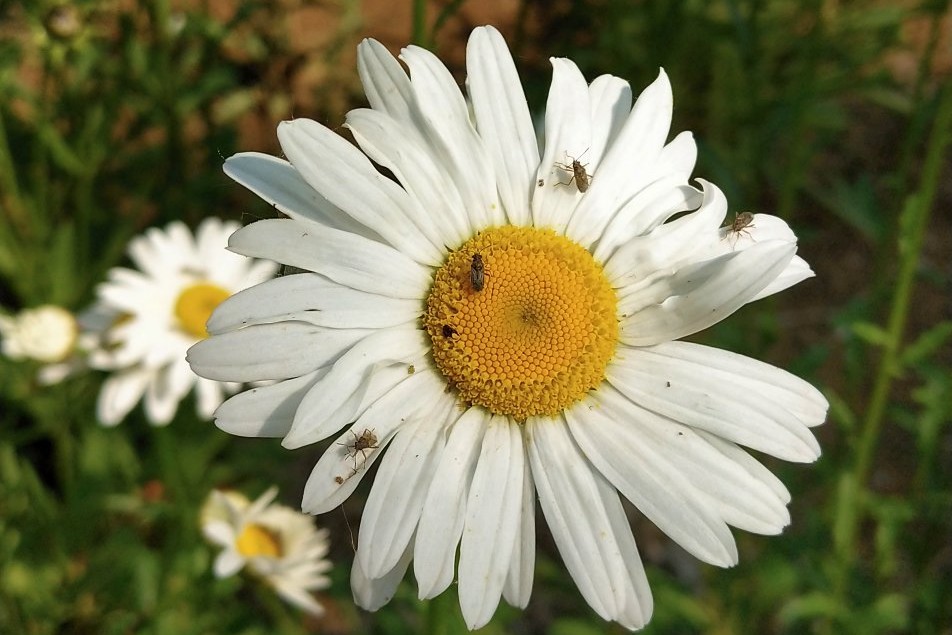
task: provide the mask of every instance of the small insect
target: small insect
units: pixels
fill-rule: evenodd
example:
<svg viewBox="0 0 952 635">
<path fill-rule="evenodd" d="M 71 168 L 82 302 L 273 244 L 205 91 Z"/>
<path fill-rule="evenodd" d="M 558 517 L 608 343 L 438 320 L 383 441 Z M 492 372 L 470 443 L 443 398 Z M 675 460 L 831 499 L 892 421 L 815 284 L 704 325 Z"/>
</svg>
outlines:
<svg viewBox="0 0 952 635">
<path fill-rule="evenodd" d="M 337 445 L 343 445 L 348 448 L 348 454 L 354 461 L 354 470 L 356 474 L 358 467 L 357 454 L 361 455 L 362 461 L 366 461 L 368 450 L 378 449 L 378 439 L 373 430 L 365 428 L 360 435 L 351 430 L 354 439 L 352 443 L 340 443 Z"/>
<path fill-rule="evenodd" d="M 470 275 L 470 279 L 471 285 L 474 291 L 479 292 L 484 288 L 485 278 L 485 272 L 484 263 L 481 254 L 477 253 L 472 256 Z"/>
<path fill-rule="evenodd" d="M 582 164 L 579 159 L 586 153 L 584 153 L 577 158 L 569 156 L 566 152 L 566 157 L 572 159 L 571 164 L 563 163 L 555 163 L 556 166 L 564 170 L 571 172 L 572 176 L 568 182 L 559 182 L 558 185 L 570 185 L 574 181 L 579 192 L 584 193 L 589 189 L 593 176 L 588 174 L 586 170 L 587 164 Z"/>
<path fill-rule="evenodd" d="M 414 374 L 415 372 L 415 366 L 412 364 L 410 364 L 407 369 L 407 373 L 410 375 Z"/>
<path fill-rule="evenodd" d="M 538 187 L 543 187 L 545 182 L 544 183 L 544 179 L 538 179 L 537 184 Z"/>
<path fill-rule="evenodd" d="M 741 233 L 751 236 L 747 227 L 753 227 L 754 215 L 749 212 L 743 212 L 736 214 L 734 220 L 724 227 L 728 228 L 727 236 L 733 236 L 735 245 Z"/>
<path fill-rule="evenodd" d="M 451 338 L 452 336 L 457 334 L 457 330 L 449 325 L 442 325 L 442 335 L 446 338 Z"/>
</svg>

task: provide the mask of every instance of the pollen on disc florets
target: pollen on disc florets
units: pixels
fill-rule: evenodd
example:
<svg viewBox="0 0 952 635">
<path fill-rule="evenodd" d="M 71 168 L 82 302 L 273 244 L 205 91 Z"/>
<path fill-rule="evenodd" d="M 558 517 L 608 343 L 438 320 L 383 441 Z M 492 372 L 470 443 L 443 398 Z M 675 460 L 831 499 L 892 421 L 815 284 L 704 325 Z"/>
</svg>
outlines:
<svg viewBox="0 0 952 635">
<path fill-rule="evenodd" d="M 428 299 L 425 326 L 432 340 L 434 360 L 451 386 L 458 390 L 462 401 L 482 406 L 493 412 L 523 421 L 530 416 L 553 415 L 572 405 L 604 380 L 605 369 L 614 352 L 618 336 L 617 299 L 601 267 L 584 248 L 548 229 L 505 226 L 482 231 L 449 255 L 446 263 L 437 271 Z M 482 262 L 481 278 L 475 274 L 476 264 Z"/>
<path fill-rule="evenodd" d="M 217 306 L 231 295 L 229 291 L 213 283 L 207 282 L 198 282 L 184 289 L 178 297 L 173 311 L 182 329 L 194 337 L 201 339 L 207 338 L 206 323 Z"/>
</svg>

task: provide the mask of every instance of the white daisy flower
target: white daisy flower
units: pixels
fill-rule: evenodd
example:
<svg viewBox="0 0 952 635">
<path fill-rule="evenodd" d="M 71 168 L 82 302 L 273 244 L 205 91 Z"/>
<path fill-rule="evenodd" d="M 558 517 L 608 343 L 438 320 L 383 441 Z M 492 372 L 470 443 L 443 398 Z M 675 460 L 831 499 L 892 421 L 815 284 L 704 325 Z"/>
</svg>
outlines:
<svg viewBox="0 0 952 635">
<path fill-rule="evenodd" d="M 314 615 L 322 615 L 323 609 L 310 592 L 326 588 L 331 584 L 326 574 L 332 566 L 326 558 L 329 549 L 328 530 L 315 528 L 313 518 L 282 505 L 272 503 L 277 494 L 277 488 L 273 487 L 252 503 L 239 492 L 213 490 L 202 509 L 201 524 L 203 533 L 210 542 L 223 548 L 215 560 L 213 567 L 215 575 L 220 578 L 228 577 L 247 567 L 250 573 L 264 580 L 286 601 Z"/>
<path fill-rule="evenodd" d="M 153 424 L 164 425 L 171 421 L 181 400 L 196 386 L 198 414 L 208 419 L 223 400 L 226 392 L 233 392 L 237 388 L 194 376 L 184 359 L 189 347 L 207 336 L 204 323 L 221 301 L 236 292 L 269 279 L 278 268 L 275 262 L 250 260 L 224 250 L 229 235 L 240 226 L 236 223 L 207 218 L 199 226 L 194 236 L 182 222 L 173 222 L 164 229 L 153 228 L 129 242 L 128 254 L 139 270 L 117 267 L 109 271 L 108 280 L 97 288 L 99 311 L 117 316 L 103 337 L 103 348 L 90 357 L 90 366 L 112 372 L 104 383 L 98 398 L 98 418 L 103 425 L 117 425 L 144 396 L 146 415 Z"/>
<path fill-rule="evenodd" d="M 828 404 L 815 388 L 778 368 L 735 354 L 678 340 L 720 321 L 742 306 L 813 275 L 796 253 L 796 237 L 781 219 L 759 214 L 739 232 L 723 226 L 728 207 L 721 191 L 704 181 L 699 192 L 687 182 L 697 157 L 692 135 L 683 132 L 667 143 L 672 114 L 672 90 L 663 71 L 632 105 L 628 83 L 601 75 L 589 85 L 571 60 L 557 58 L 546 110 L 544 147 L 540 149 L 511 55 L 495 28 L 476 28 L 467 48 L 468 102 L 443 64 L 430 52 L 411 45 L 400 53 L 409 73 L 375 40 L 361 43 L 357 66 L 372 108 L 350 111 L 346 123 L 360 149 L 317 122 L 300 119 L 280 124 L 277 134 L 288 161 L 254 153 L 235 155 L 224 165 L 227 173 L 290 217 L 254 223 L 232 235 L 228 248 L 246 255 L 273 259 L 310 271 L 264 283 L 223 302 L 209 321 L 210 338 L 190 349 L 189 358 L 197 374 L 222 381 L 278 380 L 231 398 L 215 413 L 218 427 L 240 436 L 282 437 L 288 449 L 335 437 L 313 470 L 304 493 L 303 510 L 322 514 L 342 504 L 377 460 L 381 461 L 362 516 L 352 585 L 357 603 L 373 611 L 388 601 L 412 560 L 421 599 L 435 597 L 457 579 L 462 613 L 470 629 L 487 624 L 501 599 L 521 608 L 528 603 L 533 579 L 536 495 L 564 561 L 584 597 L 599 615 L 633 629 L 648 623 L 653 599 L 621 500 L 622 495 L 695 557 L 718 566 L 732 566 L 739 557 L 729 526 L 774 535 L 789 523 L 787 489 L 741 446 L 793 461 L 812 462 L 821 452 L 809 428 L 823 422 Z"/>
<path fill-rule="evenodd" d="M 78 340 L 79 330 L 76 318 L 70 311 L 55 305 L 43 305 L 29 309 L 25 309 L 14 315 L 0 315 L 0 349 L 4 355 L 13 360 L 29 359 L 46 363 L 56 363 L 61 362 L 74 352 Z"/>
</svg>

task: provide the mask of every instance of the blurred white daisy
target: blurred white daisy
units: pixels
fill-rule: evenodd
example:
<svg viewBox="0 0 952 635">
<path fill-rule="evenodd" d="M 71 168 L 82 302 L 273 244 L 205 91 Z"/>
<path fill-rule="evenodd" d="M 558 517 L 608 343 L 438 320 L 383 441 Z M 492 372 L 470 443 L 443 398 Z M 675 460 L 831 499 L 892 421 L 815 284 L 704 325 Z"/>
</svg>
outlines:
<svg viewBox="0 0 952 635">
<path fill-rule="evenodd" d="M 796 238 L 783 221 L 760 214 L 739 233 L 723 227 L 728 205 L 719 189 L 701 180 L 699 191 L 687 183 L 697 155 L 693 137 L 683 132 L 668 142 L 673 93 L 663 71 L 632 105 L 630 86 L 618 77 L 600 76 L 589 85 L 571 60 L 556 58 L 545 118 L 545 143 L 540 150 L 512 57 L 495 28 L 476 28 L 467 48 L 468 102 L 445 66 L 428 51 L 410 45 L 400 54 L 410 73 L 376 40 L 361 43 L 357 65 L 372 108 L 350 111 L 346 123 L 360 149 L 320 124 L 302 118 L 279 125 L 278 136 L 287 161 L 255 153 L 234 155 L 224 166 L 227 173 L 290 217 L 254 223 L 232 235 L 228 248 L 246 255 L 272 259 L 312 272 L 283 277 L 242 292 L 219 306 L 208 324 L 211 337 L 190 349 L 189 358 L 198 375 L 225 381 L 278 380 L 274 385 L 235 395 L 215 413 L 218 427 L 240 436 L 280 437 L 292 449 L 338 435 L 315 466 L 305 488 L 303 510 L 321 514 L 344 502 L 377 459 L 381 461 L 363 513 L 351 584 L 358 604 L 372 610 L 389 601 L 412 559 L 421 598 L 433 598 L 457 579 L 461 610 L 470 629 L 490 620 L 501 597 L 521 608 L 529 601 L 534 568 L 536 495 L 566 566 L 588 603 L 603 617 L 637 629 L 650 619 L 653 599 L 620 497 L 625 497 L 679 544 L 703 561 L 729 567 L 739 558 L 729 526 L 772 535 L 789 523 L 786 488 L 741 446 L 793 461 L 813 462 L 820 450 L 808 427 L 822 423 L 828 403 L 811 385 L 770 365 L 710 347 L 675 341 L 720 321 L 744 305 L 813 275 L 796 253 Z"/>
<path fill-rule="evenodd" d="M 43 305 L 38 307 L 23 310 L 13 315 L 0 315 L 0 349 L 4 355 L 11 359 L 18 360 L 29 359 L 46 363 L 60 363 L 73 353 L 78 340 L 79 330 L 76 318 L 70 311 L 55 305 Z"/>
<path fill-rule="evenodd" d="M 239 492 L 213 490 L 203 507 L 200 522 L 206 539 L 222 548 L 213 565 L 215 575 L 220 578 L 231 576 L 246 567 L 251 574 L 264 580 L 286 601 L 314 615 L 322 615 L 323 609 L 310 592 L 326 588 L 331 584 L 326 574 L 332 566 L 326 558 L 329 548 L 328 529 L 316 530 L 312 517 L 282 505 L 273 503 L 278 488 L 272 487 L 252 503 Z"/>
<path fill-rule="evenodd" d="M 173 222 L 164 229 L 152 228 L 130 242 L 127 253 L 138 269 L 113 268 L 97 290 L 99 311 L 116 316 L 102 338 L 103 348 L 89 358 L 91 367 L 111 371 L 100 392 L 97 409 L 100 422 L 105 425 L 117 425 L 144 396 L 145 413 L 152 424 L 163 425 L 171 421 L 181 400 L 196 386 L 197 412 L 208 419 L 227 393 L 238 388 L 195 376 L 184 359 L 188 347 L 206 337 L 205 322 L 218 304 L 234 293 L 272 277 L 278 266 L 273 262 L 249 259 L 223 250 L 229 235 L 240 227 L 235 223 L 207 217 L 194 234 L 181 222 Z"/>
</svg>

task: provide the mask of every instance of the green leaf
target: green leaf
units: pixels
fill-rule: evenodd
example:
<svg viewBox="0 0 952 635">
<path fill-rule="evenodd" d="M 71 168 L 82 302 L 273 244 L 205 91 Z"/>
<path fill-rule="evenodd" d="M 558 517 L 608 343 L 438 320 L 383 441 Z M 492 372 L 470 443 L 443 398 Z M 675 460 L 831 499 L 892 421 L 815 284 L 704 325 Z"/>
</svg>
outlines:
<svg viewBox="0 0 952 635">
<path fill-rule="evenodd" d="M 900 363 L 904 366 L 913 366 L 929 357 L 952 337 L 952 321 L 944 321 L 934 326 L 923 333 L 913 342 L 904 349 L 900 358 Z"/>
<path fill-rule="evenodd" d="M 853 323 L 850 327 L 854 335 L 868 343 L 876 346 L 885 347 L 890 340 L 888 332 L 881 327 L 873 323 L 860 321 Z"/>
</svg>

